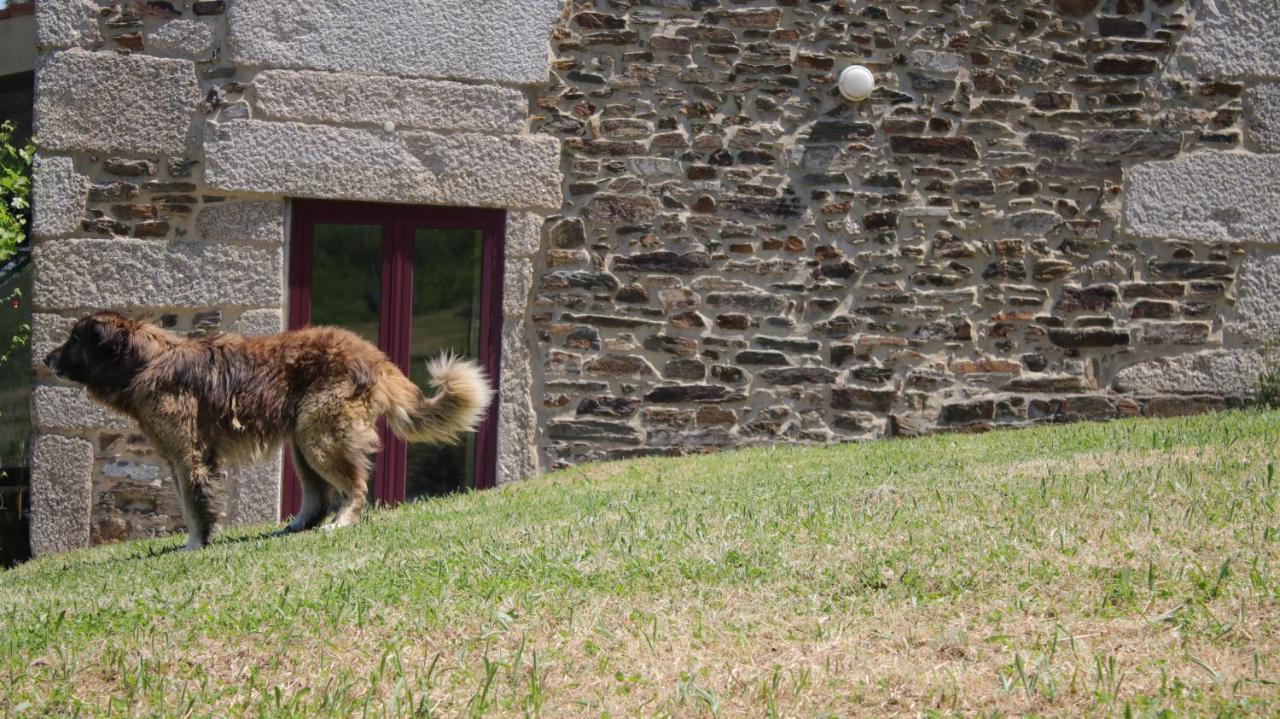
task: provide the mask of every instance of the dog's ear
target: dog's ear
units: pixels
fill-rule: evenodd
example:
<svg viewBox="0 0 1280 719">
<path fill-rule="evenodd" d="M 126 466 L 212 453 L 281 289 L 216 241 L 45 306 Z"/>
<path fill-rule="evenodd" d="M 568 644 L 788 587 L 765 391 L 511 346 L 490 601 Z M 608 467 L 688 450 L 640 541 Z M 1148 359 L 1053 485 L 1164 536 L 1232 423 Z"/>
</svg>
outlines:
<svg viewBox="0 0 1280 719">
<path fill-rule="evenodd" d="M 119 315 L 112 313 L 104 313 L 94 318 L 91 327 L 90 335 L 93 345 L 106 354 L 119 354 L 127 347 L 129 338 L 129 320 Z"/>
</svg>

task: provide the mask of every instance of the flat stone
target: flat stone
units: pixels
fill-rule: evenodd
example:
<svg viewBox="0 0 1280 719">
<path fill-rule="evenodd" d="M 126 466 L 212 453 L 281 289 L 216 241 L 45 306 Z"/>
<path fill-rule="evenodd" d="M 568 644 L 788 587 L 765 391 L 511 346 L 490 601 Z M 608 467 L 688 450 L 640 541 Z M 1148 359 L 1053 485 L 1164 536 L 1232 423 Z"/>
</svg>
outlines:
<svg viewBox="0 0 1280 719">
<path fill-rule="evenodd" d="M 86 200 L 91 184 L 88 177 L 75 171 L 73 158 L 40 156 L 35 159 L 33 170 L 33 205 L 32 234 L 37 239 L 45 239 L 73 234 L 79 231 L 85 210 Z"/>
<path fill-rule="evenodd" d="M 72 431 L 105 429 L 136 430 L 137 426 L 132 419 L 118 413 L 91 399 L 82 386 L 38 385 L 31 390 L 31 415 L 33 426 L 42 431 Z"/>
<path fill-rule="evenodd" d="M 963 57 L 957 53 L 945 52 L 923 49 L 917 49 L 912 52 L 910 58 L 911 64 L 928 72 L 943 74 L 953 74 L 958 73 L 964 63 Z"/>
<path fill-rule="evenodd" d="M 33 290 L 35 306 L 45 308 L 87 308 L 114 307 L 125 310 L 154 307 L 204 307 L 222 305 L 237 307 L 283 306 L 283 255 L 281 247 L 212 245 L 204 243 L 166 243 L 129 238 L 108 239 L 73 239 L 39 243 L 33 251 L 35 274 Z"/>
<path fill-rule="evenodd" d="M 41 364 L 46 356 L 68 339 L 71 330 L 77 319 L 53 314 L 36 312 L 32 316 L 30 338 L 31 356 L 33 366 Z"/>
<path fill-rule="evenodd" d="M 639 399 L 606 395 L 594 395 L 583 398 L 579 403 L 576 409 L 576 415 L 591 415 L 623 418 L 633 416 L 639 408 L 641 403 Z"/>
<path fill-rule="evenodd" d="M 280 333 L 284 328 L 283 313 L 277 309 L 257 309 L 244 311 L 240 317 L 227 326 L 228 331 L 248 336 L 262 336 Z"/>
<path fill-rule="evenodd" d="M 710 256 L 705 252 L 697 251 L 680 254 L 668 251 L 657 252 L 615 257 L 612 264 L 615 271 L 650 272 L 686 275 L 701 272 L 710 268 Z"/>
<path fill-rule="evenodd" d="M 1247 95 L 1247 127 L 1249 136 L 1261 151 L 1269 153 L 1280 153 L 1280 81 L 1269 83 L 1260 83 L 1250 88 Z"/>
<path fill-rule="evenodd" d="M 237 201 L 233 200 L 204 205 L 197 217 L 196 225 L 201 238 L 208 242 L 232 243 L 243 242 L 282 243 L 284 239 L 284 203 L 280 201 Z"/>
<path fill-rule="evenodd" d="M 94 0 L 41 0 L 35 7 L 35 23 L 36 47 L 42 50 L 75 47 L 89 48 L 102 42 L 98 21 L 99 8 Z"/>
<path fill-rule="evenodd" d="M 1262 252 L 1254 252 L 1247 257 L 1241 265 L 1235 287 L 1236 300 L 1234 310 L 1228 315 L 1225 325 L 1226 332 L 1250 342 L 1261 343 L 1273 342 L 1280 338 L 1280 303 L 1276 302 L 1280 294 L 1280 256 Z"/>
<path fill-rule="evenodd" d="M 655 377 L 657 373 L 653 366 L 643 357 L 636 355 L 625 355 L 608 354 L 594 357 L 586 362 L 583 367 L 584 373 L 595 376 L 640 378 Z"/>
<path fill-rule="evenodd" d="M 1141 342 L 1148 345 L 1203 345 L 1208 339 L 1211 329 L 1209 323 L 1199 322 L 1149 322 L 1142 325 L 1139 334 Z"/>
<path fill-rule="evenodd" d="M 1064 223 L 1063 218 L 1056 213 L 1044 210 L 1027 210 L 1010 214 L 1007 219 L 1007 228 L 1014 236 L 1034 239 L 1042 237 Z"/>
<path fill-rule="evenodd" d="M 1190 31 L 1181 43 L 1181 51 L 1194 62 L 1196 75 L 1235 77 L 1280 77 L 1280 4 L 1272 0 L 1231 0 L 1227 2 L 1201 3 Z"/>
<path fill-rule="evenodd" d="M 239 0 L 229 5 L 227 45 L 231 62 L 243 65 L 481 81 L 530 86 L 547 81 L 550 56 L 549 37 L 562 5 L 554 0 L 496 0 L 486 3 L 480 12 L 472 0 L 389 0 L 379 3 L 373 12 L 368 5 L 337 0 Z"/>
<path fill-rule="evenodd" d="M 656 403 L 706 403 L 743 401 L 747 398 L 742 394 L 720 385 L 674 385 L 656 387 L 646 394 L 644 400 Z"/>
<path fill-rule="evenodd" d="M 104 464 L 101 470 L 102 476 L 112 479 L 121 479 L 145 484 L 156 482 L 160 476 L 160 466 L 153 464 L 149 464 L 116 458 Z"/>
<path fill-rule="evenodd" d="M 277 450 L 255 461 L 233 465 L 227 468 L 226 493 L 226 522 L 230 525 L 253 524 L 278 521 L 279 516 L 282 463 L 282 452 Z"/>
<path fill-rule="evenodd" d="M 1126 331 L 1092 327 L 1080 329 L 1052 328 L 1048 330 L 1050 341 L 1055 345 L 1068 348 L 1103 348 L 1128 345 L 1130 341 L 1129 333 Z"/>
<path fill-rule="evenodd" d="M 213 49 L 215 21 L 207 19 L 173 19 L 161 25 L 154 31 L 145 36 L 145 46 L 148 53 L 179 57 L 196 60 L 208 59 Z"/>
<path fill-rule="evenodd" d="M 769 384 L 788 386 L 802 384 L 831 384 L 835 382 L 837 377 L 836 373 L 830 369 L 819 367 L 793 367 L 789 368 L 777 368 L 764 370 L 756 374 L 758 378 Z"/>
<path fill-rule="evenodd" d="M 1122 214 L 1129 233 L 1135 236 L 1154 239 L 1173 238 L 1199 242 L 1280 243 L 1280 206 L 1275 189 L 1280 186 L 1280 155 L 1259 155 L 1231 152 L 1196 152 L 1173 160 L 1144 163 L 1133 167 L 1126 172 L 1127 199 Z"/>
<path fill-rule="evenodd" d="M 33 441 L 31 452 L 31 510 L 30 537 L 33 554 L 40 555 L 61 552 L 85 547 L 89 544 L 91 521 L 93 460 L 94 456 L 93 445 L 86 440 L 55 435 L 40 435 Z"/>
<path fill-rule="evenodd" d="M 518 89 L 487 85 L 471 85 L 453 82 L 287 70 L 265 70 L 254 78 L 253 106 L 260 117 L 316 123 L 385 125 L 388 121 L 398 127 L 499 134 L 518 134 L 524 128 L 529 103 Z"/>
<path fill-rule="evenodd" d="M 1054 305 L 1054 312 L 1072 313 L 1084 311 L 1101 312 L 1110 309 L 1119 298 L 1120 294 L 1116 286 L 1107 284 L 1102 284 L 1085 287 L 1067 286 L 1062 289 L 1062 296 Z"/>
<path fill-rule="evenodd" d="M 904 154 L 935 155 L 960 159 L 978 159 L 978 153 L 974 141 L 968 137 L 924 137 L 904 135 L 894 135 L 890 137 L 890 146 L 895 153 Z"/>
<path fill-rule="evenodd" d="M 898 395 L 898 391 L 894 389 L 877 389 L 849 386 L 847 387 L 838 387 L 832 390 L 832 408 L 839 410 L 847 410 L 878 412 L 888 412 L 896 402 Z"/>
<path fill-rule="evenodd" d="M 1111 158 L 1138 159 L 1165 159 L 1175 157 L 1182 151 L 1183 141 L 1182 133 L 1177 130 L 1109 129 L 1088 132 L 1084 135 L 1080 148 L 1083 153 Z"/>
<path fill-rule="evenodd" d="M 624 423 L 599 420 L 552 420 L 547 424 L 546 435 L 551 440 L 572 441 L 612 442 L 629 445 L 639 445 L 643 443 L 643 433 L 637 428 Z"/>
<path fill-rule="evenodd" d="M 1113 384 L 1116 391 L 1138 394 L 1186 393 L 1195 394 L 1212 394 L 1235 397 L 1251 396 L 1255 392 L 1258 378 L 1267 369 L 1263 354 L 1257 350 L 1240 349 L 1236 350 L 1214 349 L 1191 353 L 1151 359 L 1123 368 L 1116 373 Z"/>
<path fill-rule="evenodd" d="M 939 420 L 942 424 L 961 424 L 978 421 L 993 419 L 995 414 L 995 404 L 993 400 L 987 399 L 968 402 L 943 405 Z"/>
<path fill-rule="evenodd" d="M 602 224 L 641 225 L 651 223 L 657 216 L 661 207 L 656 199 L 646 195 L 625 195 L 609 193 L 601 193 L 592 197 L 582 208 L 583 217 L 590 222 Z"/>
<path fill-rule="evenodd" d="M 785 366 L 790 365 L 790 362 L 784 353 L 776 351 L 746 350 L 736 354 L 734 358 L 735 364 L 744 365 Z"/>
<path fill-rule="evenodd" d="M 387 133 L 365 129 L 240 120 L 208 126 L 205 143 L 206 157 L 205 180 L 211 188 L 224 191 L 355 200 L 490 207 L 559 209 L 561 203 L 560 142 L 551 136 L 495 136 L 466 133 L 443 135 L 422 131 Z"/>
<path fill-rule="evenodd" d="M 185 152 L 192 138 L 193 120 L 201 95 L 193 63 L 186 60 L 68 50 L 58 52 L 44 59 L 36 71 L 35 136 L 42 149 L 67 151 L 92 151 L 143 154 L 179 155 Z"/>
<path fill-rule="evenodd" d="M 714 292 L 707 295 L 706 300 L 707 304 L 712 307 L 741 311 L 776 312 L 780 311 L 788 305 L 785 297 L 775 294 L 762 291 L 750 291 L 748 292 Z"/>
</svg>

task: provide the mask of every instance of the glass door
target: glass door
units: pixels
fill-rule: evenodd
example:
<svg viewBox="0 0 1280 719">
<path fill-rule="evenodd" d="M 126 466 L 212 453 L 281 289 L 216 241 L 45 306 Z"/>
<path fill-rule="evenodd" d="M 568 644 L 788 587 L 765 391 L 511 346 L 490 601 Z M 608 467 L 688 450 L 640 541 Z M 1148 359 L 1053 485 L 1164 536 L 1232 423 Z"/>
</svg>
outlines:
<svg viewBox="0 0 1280 719">
<path fill-rule="evenodd" d="M 502 255 L 503 211 L 296 200 L 293 209 L 290 252 L 290 329 L 325 324 L 344 326 L 380 347 L 414 382 L 428 392 L 427 362 L 444 351 L 475 359 L 483 365 L 497 386 Z M 370 500 L 385 504 L 472 488 L 493 487 L 496 467 L 496 407 L 491 407 L 478 432 L 454 446 L 408 445 L 379 423 L 383 449 L 376 458 Z M 287 455 L 281 514 L 296 512 L 301 496 Z"/>
</svg>

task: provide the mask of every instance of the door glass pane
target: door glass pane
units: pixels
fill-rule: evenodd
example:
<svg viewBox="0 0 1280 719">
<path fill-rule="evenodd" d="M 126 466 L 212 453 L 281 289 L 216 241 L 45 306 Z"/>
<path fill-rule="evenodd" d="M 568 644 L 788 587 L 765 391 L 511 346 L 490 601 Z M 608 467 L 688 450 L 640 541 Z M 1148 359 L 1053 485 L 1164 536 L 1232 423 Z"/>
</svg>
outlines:
<svg viewBox="0 0 1280 719">
<path fill-rule="evenodd" d="M 317 224 L 314 229 L 311 296 L 311 325 L 338 325 L 353 331 L 376 346 L 379 341 L 379 322 L 382 286 L 382 232 L 378 225 L 353 225 Z"/>
<path fill-rule="evenodd" d="M 416 229 L 414 236 L 414 268 L 410 362 L 410 378 L 428 391 L 427 362 L 444 351 L 475 359 L 479 354 L 482 234 L 479 230 Z M 406 499 L 447 493 L 472 486 L 475 470 L 475 434 L 469 434 L 461 443 L 451 446 L 409 444 L 407 461 Z"/>
<path fill-rule="evenodd" d="M 315 224 L 312 247 L 311 325 L 336 325 L 355 332 L 375 346 L 379 344 L 380 315 L 382 296 L 382 229 L 377 225 Z M 367 491 L 369 501 L 374 501 L 375 482 L 370 478 Z"/>
</svg>

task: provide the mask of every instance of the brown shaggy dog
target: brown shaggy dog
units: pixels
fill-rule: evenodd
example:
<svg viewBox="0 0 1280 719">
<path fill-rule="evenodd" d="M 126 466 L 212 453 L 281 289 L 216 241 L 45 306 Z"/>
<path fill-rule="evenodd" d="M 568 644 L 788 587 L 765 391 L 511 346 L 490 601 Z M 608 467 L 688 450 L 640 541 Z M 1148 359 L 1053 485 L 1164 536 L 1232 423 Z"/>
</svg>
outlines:
<svg viewBox="0 0 1280 719">
<path fill-rule="evenodd" d="M 230 333 L 190 339 L 112 312 L 100 312 L 77 321 L 68 340 L 44 359 L 56 375 L 84 384 L 93 398 L 133 418 L 172 467 L 189 533 L 188 550 L 207 545 L 213 522 L 208 483 L 221 462 L 252 458 L 288 439 L 292 444 L 294 464 L 304 489 L 301 509 L 282 533 L 316 527 L 335 506 L 339 494 L 346 498 L 331 526 L 340 527 L 356 522 L 365 503 L 372 455 L 380 446 L 374 422 L 385 414 L 392 431 L 409 441 L 445 443 L 474 428 L 492 397 L 486 376 L 476 364 L 446 356 L 432 363 L 430 370 L 438 394 L 428 398 L 377 348 L 345 329 L 321 326 L 252 339 Z"/>
</svg>

